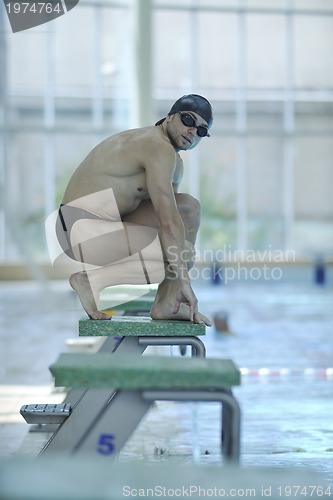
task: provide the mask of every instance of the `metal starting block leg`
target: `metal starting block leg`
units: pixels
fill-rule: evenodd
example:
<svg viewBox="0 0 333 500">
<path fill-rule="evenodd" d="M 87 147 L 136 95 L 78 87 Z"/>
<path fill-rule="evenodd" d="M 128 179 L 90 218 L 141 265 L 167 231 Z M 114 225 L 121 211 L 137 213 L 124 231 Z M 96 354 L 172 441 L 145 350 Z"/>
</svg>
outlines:
<svg viewBox="0 0 333 500">
<path fill-rule="evenodd" d="M 222 406 L 221 451 L 224 458 L 232 462 L 238 463 L 240 456 L 241 414 L 239 404 L 230 390 L 224 389 L 222 390 L 215 390 L 211 392 L 207 391 L 189 390 L 143 391 L 142 396 L 145 400 L 156 401 L 156 400 L 171 401 L 220 402 Z"/>
<path fill-rule="evenodd" d="M 64 421 L 46 444 L 39 455 L 47 456 L 56 453 L 64 453 L 67 455 L 72 454 L 90 428 L 95 425 L 95 422 L 106 407 L 108 403 L 115 393 L 115 389 L 92 389 L 84 391 L 84 395 L 72 410 L 71 418 Z"/>
<path fill-rule="evenodd" d="M 140 391 L 134 390 L 120 390 L 115 393 L 112 399 L 102 412 L 96 419 L 94 423 L 86 433 L 73 451 L 73 453 L 96 453 L 100 455 L 114 459 L 137 427 L 151 406 L 153 401 L 143 399 Z"/>
<path fill-rule="evenodd" d="M 191 346 L 192 350 L 192 357 L 206 357 L 206 350 L 204 345 L 202 341 L 197 337 L 192 336 L 176 337 L 162 337 L 140 336 L 139 339 L 139 345 L 148 347 L 149 346 L 167 346 L 176 345 L 182 347 Z"/>
<path fill-rule="evenodd" d="M 222 408 L 221 453 L 226 460 L 237 463 L 240 455 L 240 411 L 238 403 L 229 390 L 206 391 L 174 389 L 176 390 L 120 390 L 115 392 L 110 400 L 99 413 L 91 409 L 89 402 L 85 410 L 79 407 L 75 410 L 79 412 L 76 422 L 69 420 L 62 425 L 64 440 L 54 440 L 55 446 L 52 446 L 52 441 L 42 452 L 43 456 L 57 452 L 72 454 L 83 453 L 98 454 L 111 459 L 115 459 L 142 419 L 155 401 L 221 402 Z M 69 449 L 68 438 L 73 429 L 75 429 L 75 439 L 71 438 L 71 445 Z M 76 430 L 79 421 L 80 423 L 80 433 Z M 90 414 L 88 419 L 86 413 L 88 409 Z M 91 390 L 89 394 L 95 391 Z"/>
</svg>

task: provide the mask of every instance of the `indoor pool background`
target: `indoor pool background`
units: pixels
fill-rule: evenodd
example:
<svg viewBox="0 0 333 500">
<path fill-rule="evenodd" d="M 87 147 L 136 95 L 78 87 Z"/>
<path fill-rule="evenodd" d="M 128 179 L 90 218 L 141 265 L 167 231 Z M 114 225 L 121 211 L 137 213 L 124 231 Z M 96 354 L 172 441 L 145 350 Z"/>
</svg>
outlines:
<svg viewBox="0 0 333 500">
<path fill-rule="evenodd" d="M 230 357 L 242 370 L 242 385 L 234 390 L 242 409 L 242 435 L 241 464 L 251 466 L 312 468 L 322 472 L 327 482 L 333 478 L 333 370 L 333 289 L 329 286 L 317 286 L 311 283 L 293 284 L 235 284 L 215 286 L 207 283 L 196 287 L 202 312 L 212 317 L 221 310 L 228 315 L 229 334 L 219 332 L 213 327 L 208 329 L 205 341 L 208 357 Z M 1 311 L 1 368 L 0 453 L 2 457 L 15 454 L 36 456 L 48 435 L 41 433 L 31 433 L 19 413 L 21 404 L 36 402 L 60 402 L 63 395 L 52 391 L 52 381 L 48 367 L 62 351 L 69 349 L 66 341 L 77 336 L 77 322 L 83 313 L 74 294 L 64 282 L 47 283 L 44 287 L 36 283 L 0 283 Z M 157 404 L 140 425 L 120 455 L 119 461 L 167 461 L 173 463 L 220 463 L 219 437 L 220 421 L 220 409 L 218 404 L 187 404 L 162 402 Z M 179 356 L 178 348 L 161 348 L 168 355 Z M 149 347 L 147 355 L 155 352 Z"/>
</svg>

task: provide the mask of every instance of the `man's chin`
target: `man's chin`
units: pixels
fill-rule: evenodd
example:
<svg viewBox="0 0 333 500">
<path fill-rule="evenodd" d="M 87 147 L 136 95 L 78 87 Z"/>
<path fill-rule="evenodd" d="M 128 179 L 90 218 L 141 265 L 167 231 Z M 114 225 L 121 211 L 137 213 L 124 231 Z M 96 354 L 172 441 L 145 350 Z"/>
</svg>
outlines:
<svg viewBox="0 0 333 500">
<path fill-rule="evenodd" d="M 180 149 L 185 151 L 191 149 L 193 146 L 194 145 L 185 139 L 184 138 L 181 142 Z"/>
</svg>

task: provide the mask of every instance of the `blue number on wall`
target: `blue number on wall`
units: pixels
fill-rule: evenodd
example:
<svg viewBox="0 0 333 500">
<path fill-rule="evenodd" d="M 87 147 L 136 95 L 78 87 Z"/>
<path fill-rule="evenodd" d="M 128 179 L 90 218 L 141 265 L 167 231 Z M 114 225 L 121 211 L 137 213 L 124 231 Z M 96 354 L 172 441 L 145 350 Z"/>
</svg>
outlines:
<svg viewBox="0 0 333 500">
<path fill-rule="evenodd" d="M 115 449 L 114 440 L 115 440 L 115 436 L 111 434 L 102 434 L 99 439 L 97 451 L 101 454 L 105 455 L 109 455 L 113 453 Z"/>
</svg>

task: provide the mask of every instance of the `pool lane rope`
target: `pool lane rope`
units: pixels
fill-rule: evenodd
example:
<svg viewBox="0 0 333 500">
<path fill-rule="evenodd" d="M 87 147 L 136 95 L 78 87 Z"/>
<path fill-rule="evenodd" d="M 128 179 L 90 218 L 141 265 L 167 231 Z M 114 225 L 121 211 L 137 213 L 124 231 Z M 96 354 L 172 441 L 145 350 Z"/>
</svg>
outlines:
<svg viewBox="0 0 333 500">
<path fill-rule="evenodd" d="M 299 376 L 312 378 L 329 379 L 333 379 L 333 368 L 320 369 L 312 368 L 299 369 L 279 368 L 274 368 L 272 369 L 263 367 L 258 369 L 246 368 L 242 367 L 240 370 L 242 376 L 259 377 L 280 377 Z"/>
</svg>

